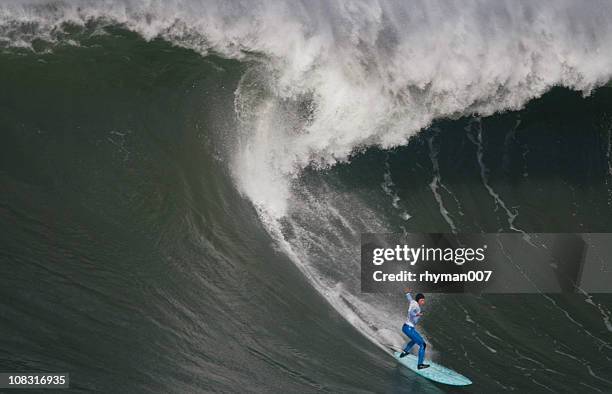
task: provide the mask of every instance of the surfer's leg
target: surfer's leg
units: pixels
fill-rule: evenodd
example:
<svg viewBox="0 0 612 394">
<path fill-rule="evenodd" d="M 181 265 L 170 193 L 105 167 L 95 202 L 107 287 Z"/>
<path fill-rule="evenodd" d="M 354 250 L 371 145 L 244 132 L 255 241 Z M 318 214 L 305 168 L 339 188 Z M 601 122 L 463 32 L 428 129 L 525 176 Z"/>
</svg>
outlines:
<svg viewBox="0 0 612 394">
<path fill-rule="evenodd" d="M 413 330 L 413 336 L 414 334 L 413 340 L 419 347 L 418 360 L 418 364 L 420 365 L 424 363 L 424 359 L 426 348 L 426 344 L 424 340 L 420 334 L 415 330 Z"/>
<path fill-rule="evenodd" d="M 419 345 L 418 362 L 418 364 L 424 364 L 424 359 L 426 348 L 426 344 L 425 342 L 421 342 L 423 343 Z"/>
<path fill-rule="evenodd" d="M 405 357 L 410 351 L 416 342 L 415 341 L 412 337 L 412 331 L 414 331 L 412 328 L 405 324 L 404 324 L 402 328 L 402 331 L 410 340 L 404 348 L 402 353 L 399 357 Z"/>
<path fill-rule="evenodd" d="M 413 340 L 411 340 L 411 341 L 407 343 L 403 350 L 405 353 L 409 353 L 412 348 L 415 344 L 416 342 Z"/>
</svg>

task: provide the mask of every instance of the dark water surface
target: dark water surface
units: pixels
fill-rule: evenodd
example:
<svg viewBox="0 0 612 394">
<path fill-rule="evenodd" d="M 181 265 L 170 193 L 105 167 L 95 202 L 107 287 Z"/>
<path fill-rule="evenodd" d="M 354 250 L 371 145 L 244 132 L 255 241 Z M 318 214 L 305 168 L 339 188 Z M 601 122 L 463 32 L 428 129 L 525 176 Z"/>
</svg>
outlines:
<svg viewBox="0 0 612 394">
<path fill-rule="evenodd" d="M 308 246 L 314 262 L 305 269 L 294 264 L 246 195 L 238 191 L 232 177 L 230 130 L 236 129 L 235 92 L 254 60 L 229 60 L 213 54 L 202 56 L 159 39 L 147 42 L 135 34 L 112 26 L 105 35 L 92 35 L 80 27 L 71 33 L 79 45 L 60 45 L 49 51 L 45 42 L 34 42 L 35 49 L 5 48 L 0 55 L 0 371 L 70 371 L 72 391 L 95 392 L 386 392 L 447 392 L 449 388 L 426 381 L 397 366 L 377 341 L 363 336 L 352 318 L 359 315 L 373 332 L 383 333 L 379 320 L 388 317 L 399 332 L 405 308 L 400 295 L 388 297 L 398 314 L 368 317 L 367 298 L 340 296 L 331 306 L 324 286 L 342 275 L 359 276 L 354 257 L 345 264 L 325 252 L 328 246 L 355 244 L 351 224 L 377 218 L 386 230 L 421 232 L 511 232 L 607 232 L 612 230 L 610 151 L 612 124 L 612 89 L 603 87 L 588 96 L 558 87 L 519 110 L 486 117 L 467 116 L 439 119 L 403 146 L 386 150 L 375 147 L 359 150 L 350 161 L 325 169 L 307 168 L 296 180 L 296 199 L 328 206 L 344 201 L 328 228 L 319 228 L 312 211 L 296 204 L 281 230 L 295 251 L 306 230 L 323 236 Z M 612 392 L 612 298 L 607 295 L 550 295 L 492 296 L 433 295 L 423 325 L 434 359 L 469 376 L 475 385 L 457 392 Z M 356 233 L 369 228 L 355 224 Z"/>
</svg>

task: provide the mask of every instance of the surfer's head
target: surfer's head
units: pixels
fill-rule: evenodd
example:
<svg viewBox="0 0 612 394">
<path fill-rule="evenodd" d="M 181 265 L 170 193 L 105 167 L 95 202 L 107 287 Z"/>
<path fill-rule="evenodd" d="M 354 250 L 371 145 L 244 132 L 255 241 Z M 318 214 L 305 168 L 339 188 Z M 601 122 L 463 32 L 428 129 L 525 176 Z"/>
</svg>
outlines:
<svg viewBox="0 0 612 394">
<path fill-rule="evenodd" d="M 425 297 L 422 293 L 418 293 L 415 297 L 415 299 L 420 306 L 421 304 L 421 306 L 425 304 Z"/>
</svg>

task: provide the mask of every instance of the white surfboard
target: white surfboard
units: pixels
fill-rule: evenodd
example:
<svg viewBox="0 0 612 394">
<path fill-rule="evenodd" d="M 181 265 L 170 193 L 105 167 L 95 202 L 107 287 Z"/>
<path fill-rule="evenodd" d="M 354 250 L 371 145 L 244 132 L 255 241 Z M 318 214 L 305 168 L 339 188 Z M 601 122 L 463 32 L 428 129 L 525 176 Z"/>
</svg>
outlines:
<svg viewBox="0 0 612 394">
<path fill-rule="evenodd" d="M 416 373 L 426 378 L 439 383 L 456 386 L 466 386 L 472 384 L 472 381 L 466 377 L 450 369 L 428 360 L 424 363 L 430 364 L 430 367 L 418 370 L 417 365 L 418 358 L 410 353 L 403 358 L 399 358 L 400 352 L 394 352 L 394 357 L 399 363 Z"/>
</svg>

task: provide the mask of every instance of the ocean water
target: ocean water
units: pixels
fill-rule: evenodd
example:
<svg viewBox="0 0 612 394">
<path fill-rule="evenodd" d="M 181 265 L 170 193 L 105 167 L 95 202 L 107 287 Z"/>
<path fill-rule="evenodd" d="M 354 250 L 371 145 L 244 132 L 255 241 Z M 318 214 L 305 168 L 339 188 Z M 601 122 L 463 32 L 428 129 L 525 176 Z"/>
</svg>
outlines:
<svg viewBox="0 0 612 394">
<path fill-rule="evenodd" d="M 612 119 L 612 4 L 602 1 L 512 2 L 391 2 L 27 1 L 7 0 L 0 7 L 0 371 L 70 371 L 73 392 L 451 392 L 396 365 L 387 348 L 405 343 L 400 330 L 407 307 L 402 295 L 376 295 L 360 293 L 359 241 L 362 232 L 608 232 L 612 230 L 611 145 Z M 468 376 L 475 383 L 460 392 L 612 392 L 612 296 L 606 294 L 429 295 L 422 327 L 431 359 Z"/>
</svg>

